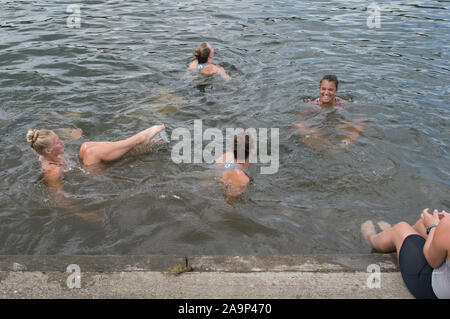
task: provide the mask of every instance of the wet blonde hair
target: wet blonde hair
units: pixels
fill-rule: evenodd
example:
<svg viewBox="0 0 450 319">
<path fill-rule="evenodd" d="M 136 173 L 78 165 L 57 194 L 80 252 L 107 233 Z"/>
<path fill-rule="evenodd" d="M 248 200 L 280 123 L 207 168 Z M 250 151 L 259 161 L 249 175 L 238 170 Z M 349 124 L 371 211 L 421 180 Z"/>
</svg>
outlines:
<svg viewBox="0 0 450 319">
<path fill-rule="evenodd" d="M 198 63 L 200 63 L 202 64 L 207 62 L 211 51 L 209 47 L 207 42 L 203 42 L 195 49 L 194 54 L 194 55 L 198 61 Z"/>
<path fill-rule="evenodd" d="M 37 130 L 39 129 L 29 129 L 26 135 L 26 139 L 29 144 L 37 153 L 42 155 L 44 149 L 49 147 L 52 145 L 53 141 L 51 138 L 53 131 L 45 129 Z"/>
</svg>

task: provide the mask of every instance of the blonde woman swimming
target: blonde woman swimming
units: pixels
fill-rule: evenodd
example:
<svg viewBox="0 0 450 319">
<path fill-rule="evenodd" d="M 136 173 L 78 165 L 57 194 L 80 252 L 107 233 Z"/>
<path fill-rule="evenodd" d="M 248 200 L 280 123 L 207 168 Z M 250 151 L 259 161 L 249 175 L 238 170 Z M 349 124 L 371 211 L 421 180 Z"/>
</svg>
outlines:
<svg viewBox="0 0 450 319">
<path fill-rule="evenodd" d="M 74 214 L 91 221 L 101 221 L 102 218 L 94 214 L 83 212 L 75 205 L 71 204 L 66 201 L 67 197 L 62 190 L 63 185 L 62 180 L 63 174 L 67 167 L 67 163 L 64 154 L 64 149 L 63 142 L 60 138 L 54 131 L 45 129 L 30 129 L 26 135 L 26 139 L 29 144 L 39 155 L 40 164 L 44 174 L 44 178 L 49 188 L 54 196 L 51 199 L 55 205 L 68 210 Z M 155 135 L 165 129 L 165 125 L 155 125 L 126 139 L 114 142 L 86 142 L 81 145 L 79 153 L 79 157 L 84 167 L 90 169 L 99 168 L 98 164 L 118 160 L 129 151 L 139 147 L 148 145 Z M 77 138 L 81 136 L 81 129 L 72 131 L 72 137 Z"/>
<path fill-rule="evenodd" d="M 62 176 L 64 171 L 67 166 L 64 151 L 63 141 L 59 137 L 54 131 L 45 129 L 30 129 L 26 135 L 26 139 L 30 146 L 40 155 L 39 159 L 44 175 L 45 180 L 51 190 L 57 191 L 61 191 L 62 187 Z M 114 161 L 120 158 L 129 151 L 140 145 L 148 144 L 156 134 L 165 129 L 165 125 L 155 125 L 127 139 L 114 142 L 86 142 L 81 145 L 79 152 L 79 157 L 84 166 L 88 168 L 100 163 Z"/>
</svg>

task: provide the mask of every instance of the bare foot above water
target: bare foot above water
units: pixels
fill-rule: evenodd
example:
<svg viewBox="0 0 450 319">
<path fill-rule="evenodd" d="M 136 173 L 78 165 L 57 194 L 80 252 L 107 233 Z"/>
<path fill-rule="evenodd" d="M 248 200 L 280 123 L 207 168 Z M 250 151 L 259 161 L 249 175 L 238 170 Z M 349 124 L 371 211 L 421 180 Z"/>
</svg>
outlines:
<svg viewBox="0 0 450 319">
<path fill-rule="evenodd" d="M 370 236 L 374 235 L 376 234 L 375 227 L 372 221 L 373 220 L 368 220 L 362 224 L 361 225 L 361 232 L 365 240 L 370 243 Z"/>
<path fill-rule="evenodd" d="M 384 231 L 392 227 L 392 225 L 384 221 L 379 221 L 377 224 L 380 228 L 383 232 Z"/>
</svg>

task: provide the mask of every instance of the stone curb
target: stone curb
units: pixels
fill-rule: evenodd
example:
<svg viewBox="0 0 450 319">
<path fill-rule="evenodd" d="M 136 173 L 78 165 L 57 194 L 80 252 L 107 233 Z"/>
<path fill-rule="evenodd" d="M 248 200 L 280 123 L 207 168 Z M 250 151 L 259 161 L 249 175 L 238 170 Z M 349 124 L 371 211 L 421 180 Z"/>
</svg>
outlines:
<svg viewBox="0 0 450 319">
<path fill-rule="evenodd" d="M 402 281 L 395 254 L 371 254 L 369 255 L 324 255 L 216 256 L 195 256 L 189 257 L 165 256 L 0 256 L 0 299 L 113 299 L 117 298 L 148 299 L 304 299 L 317 298 L 384 299 L 413 298 Z M 380 285 L 375 290 L 370 281 L 373 276 L 378 276 Z M 372 273 L 374 263 L 376 270 L 378 274 Z"/>
<path fill-rule="evenodd" d="M 58 256 L 54 255 L 42 256 L 18 255 L 6 255 L 0 256 L 0 271 L 22 271 L 31 272 L 35 271 L 48 272 L 66 272 L 68 265 L 77 264 L 83 272 L 101 272 L 157 271 L 162 272 L 167 271 L 177 266 L 182 269 L 197 272 L 366 272 L 369 265 L 376 264 L 380 267 L 381 272 L 399 272 L 396 254 L 364 254 L 360 255 L 257 255 L 235 256 L 194 256 L 190 257 L 168 256 L 128 256 L 110 255 L 104 256 L 92 255 Z"/>
</svg>

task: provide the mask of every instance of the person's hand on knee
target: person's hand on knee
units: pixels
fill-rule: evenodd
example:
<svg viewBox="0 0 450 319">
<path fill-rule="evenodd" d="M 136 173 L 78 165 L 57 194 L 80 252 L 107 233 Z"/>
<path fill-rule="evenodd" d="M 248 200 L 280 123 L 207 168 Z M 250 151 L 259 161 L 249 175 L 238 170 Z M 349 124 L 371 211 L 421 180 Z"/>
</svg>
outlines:
<svg viewBox="0 0 450 319">
<path fill-rule="evenodd" d="M 429 227 L 431 225 L 438 225 L 440 220 L 438 210 L 435 209 L 433 212 L 433 215 L 429 214 L 428 212 L 429 208 L 425 208 L 427 209 L 424 209 L 421 215 L 421 218 L 425 227 Z"/>
</svg>

